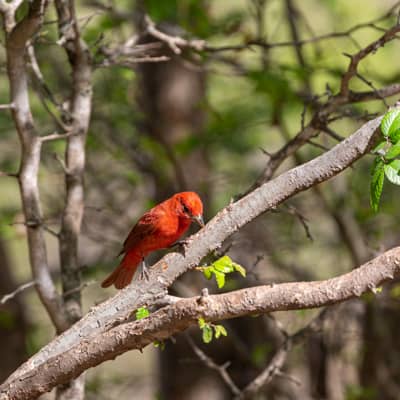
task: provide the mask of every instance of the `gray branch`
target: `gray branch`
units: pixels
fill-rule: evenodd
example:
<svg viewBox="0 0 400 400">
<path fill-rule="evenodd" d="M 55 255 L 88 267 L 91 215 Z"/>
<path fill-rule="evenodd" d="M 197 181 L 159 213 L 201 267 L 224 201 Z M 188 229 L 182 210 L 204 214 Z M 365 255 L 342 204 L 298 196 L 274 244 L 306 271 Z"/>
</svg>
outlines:
<svg viewBox="0 0 400 400">
<path fill-rule="evenodd" d="M 262 213 L 274 208 L 290 197 L 336 175 L 351 165 L 371 148 L 375 141 L 375 135 L 379 126 L 381 118 L 377 118 L 364 125 L 347 139 L 337 145 L 333 149 L 306 163 L 290 170 L 263 185 L 238 201 L 229 205 L 218 213 L 201 231 L 189 238 L 184 254 L 176 253 L 171 253 L 167 255 L 151 268 L 149 281 L 134 281 L 131 285 L 103 303 L 92 308 L 90 312 L 68 330 L 43 348 L 9 378 L 8 382 L 29 371 L 37 368 L 49 358 L 56 356 L 68 350 L 85 338 L 93 338 L 129 316 L 133 310 L 147 304 L 152 304 L 165 296 L 168 287 L 183 273 L 199 265 L 201 259 L 211 251 L 219 247 L 225 239 Z"/>
<path fill-rule="evenodd" d="M 28 15 L 10 30 L 6 35 L 7 72 L 9 76 L 11 104 L 13 104 L 12 113 L 15 124 L 20 140 L 22 148 L 20 168 L 18 175 L 25 220 L 34 222 L 27 227 L 30 263 L 38 294 L 58 332 L 65 330 L 68 326 L 62 306 L 62 300 L 57 292 L 49 272 L 46 247 L 43 230 L 38 183 L 38 173 L 41 154 L 41 140 L 35 128 L 29 102 L 28 83 L 25 59 L 28 42 L 41 26 L 44 18 L 44 13 L 48 3 L 46 0 L 35 0 L 30 5 Z M 7 4 L 17 6 L 19 2 L 15 1 Z"/>
<path fill-rule="evenodd" d="M 303 282 L 293 282 L 276 285 L 254 287 L 216 295 L 194 297 L 180 300 L 155 312 L 148 317 L 134 322 L 128 322 L 110 329 L 92 338 L 85 338 L 63 353 L 50 358 L 36 368 L 33 373 L 29 371 L 0 386 L 0 400 L 19 399 L 31 399 L 52 389 L 55 385 L 70 381 L 88 369 L 133 349 L 141 349 L 156 340 L 163 340 L 198 323 L 200 316 L 209 322 L 277 311 L 306 309 L 330 305 L 357 297 L 376 288 L 385 282 L 400 277 L 400 246 L 388 251 L 349 273 L 325 281 Z M 283 348 L 276 356 L 276 360 L 271 364 L 271 368 L 282 367 L 287 349 Z M 264 383 L 272 373 L 267 368 L 261 377 Z M 248 388 L 249 393 L 253 390 Z"/>
</svg>

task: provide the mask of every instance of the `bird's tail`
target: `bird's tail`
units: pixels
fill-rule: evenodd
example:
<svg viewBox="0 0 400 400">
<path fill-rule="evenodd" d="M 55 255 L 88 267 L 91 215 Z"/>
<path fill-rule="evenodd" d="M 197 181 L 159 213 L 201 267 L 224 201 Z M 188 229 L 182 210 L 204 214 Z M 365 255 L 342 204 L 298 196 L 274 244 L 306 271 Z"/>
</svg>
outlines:
<svg viewBox="0 0 400 400">
<path fill-rule="evenodd" d="M 134 253 L 127 253 L 123 258 L 121 262 L 117 268 L 100 284 L 104 288 L 111 286 L 113 284 L 117 289 L 121 289 L 128 285 L 131 282 L 135 272 L 141 260 L 141 257 Z"/>
</svg>

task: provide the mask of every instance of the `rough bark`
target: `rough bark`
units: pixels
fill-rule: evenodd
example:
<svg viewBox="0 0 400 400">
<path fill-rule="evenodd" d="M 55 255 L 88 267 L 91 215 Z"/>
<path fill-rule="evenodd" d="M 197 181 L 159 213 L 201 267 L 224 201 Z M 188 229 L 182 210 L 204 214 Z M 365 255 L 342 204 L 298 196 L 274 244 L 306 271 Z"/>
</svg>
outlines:
<svg viewBox="0 0 400 400">
<path fill-rule="evenodd" d="M 219 247 L 226 238 L 263 212 L 273 209 L 285 200 L 295 194 L 334 176 L 349 166 L 369 150 L 375 140 L 375 134 L 382 118 L 377 118 L 362 126 L 358 131 L 326 153 L 300 166 L 286 172 L 263 185 L 238 201 L 229 205 L 221 211 L 199 232 L 191 237 L 185 249 L 185 254 L 173 253 L 167 255 L 151 268 L 149 282 L 135 281 L 128 287 L 120 292 L 112 298 L 97 306 L 92 308 L 90 312 L 68 330 L 42 349 L 15 374 L 28 371 L 35 368 L 49 358 L 67 350 L 85 337 L 91 337 L 107 329 L 117 321 L 125 319 L 133 310 L 146 304 L 152 304 L 165 296 L 166 289 L 183 273 L 198 265 L 202 258 L 211 251 Z"/>
<path fill-rule="evenodd" d="M 223 294 L 182 299 L 171 299 L 173 304 L 162 308 L 146 318 L 133 322 L 127 322 L 98 335 L 94 338 L 86 338 L 65 352 L 47 360 L 36 368 L 33 375 L 29 370 L 1 386 L 1 400 L 16 399 L 31 399 L 51 389 L 58 384 L 62 384 L 77 377 L 86 370 L 106 360 L 112 359 L 128 350 L 140 349 L 156 340 L 163 340 L 197 323 L 198 318 L 202 317 L 209 322 L 276 311 L 314 308 L 333 304 L 360 296 L 364 293 L 371 291 L 386 282 L 400 277 L 400 246 L 388 251 L 349 273 L 324 281 L 283 283 L 278 285 L 253 287 Z"/>
<path fill-rule="evenodd" d="M 44 15 L 48 2 L 36 0 L 30 6 L 28 15 L 12 28 L 6 36 L 7 71 L 9 79 L 13 119 L 20 139 L 21 147 L 21 161 L 18 175 L 22 202 L 27 228 L 30 263 L 37 290 L 40 298 L 58 332 L 65 330 L 69 325 L 62 306 L 62 300 L 57 292 L 49 272 L 46 247 L 42 222 L 43 217 L 40 202 L 38 182 L 38 174 L 42 141 L 35 128 L 29 100 L 28 81 L 25 58 L 27 54 L 27 45 L 32 36 L 37 32 L 43 23 Z"/>
<path fill-rule="evenodd" d="M 68 56 L 72 71 L 72 88 L 69 101 L 67 128 L 71 135 L 67 140 L 67 145 L 65 155 L 65 178 L 66 196 L 59 237 L 59 248 L 60 254 L 62 287 L 64 296 L 64 306 L 67 317 L 71 325 L 82 317 L 81 293 L 79 289 L 81 282 L 81 277 L 78 248 L 84 209 L 84 177 L 86 153 L 85 148 L 86 138 L 89 126 L 91 112 L 92 92 L 91 74 L 92 76 L 91 55 L 87 46 L 81 37 L 73 1 L 59 0 L 55 2 L 58 17 L 59 37 Z M 67 383 L 57 388 L 57 400 L 83 399 L 85 395 L 85 380 L 83 374 L 78 379 Z"/>
</svg>

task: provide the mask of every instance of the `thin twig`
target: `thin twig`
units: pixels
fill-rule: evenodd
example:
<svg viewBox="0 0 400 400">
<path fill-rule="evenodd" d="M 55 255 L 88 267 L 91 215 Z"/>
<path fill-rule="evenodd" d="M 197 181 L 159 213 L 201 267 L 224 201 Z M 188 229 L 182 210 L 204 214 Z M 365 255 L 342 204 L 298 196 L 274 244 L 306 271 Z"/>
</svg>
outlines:
<svg viewBox="0 0 400 400">
<path fill-rule="evenodd" d="M 65 175 L 69 175 L 70 173 L 70 172 L 65 162 L 58 153 L 54 153 L 54 157 L 59 163 L 65 174 Z"/>
<path fill-rule="evenodd" d="M 191 48 L 195 50 L 200 51 L 204 49 L 206 42 L 203 40 L 194 39 L 196 40 L 187 40 L 179 36 L 172 36 L 165 33 L 159 30 L 149 16 L 145 14 L 144 19 L 147 33 L 163 42 L 167 44 L 175 54 L 181 54 L 182 51 L 181 48 Z"/>
<path fill-rule="evenodd" d="M 376 95 L 384 104 L 386 108 L 389 108 L 389 106 L 385 99 L 385 97 L 380 94 L 377 88 L 376 89 L 372 82 L 363 77 L 358 71 L 356 75 L 356 76 L 367 85 L 371 88 Z"/>
<path fill-rule="evenodd" d="M 66 297 L 70 295 L 75 293 L 80 292 L 84 289 L 97 283 L 99 282 L 96 280 L 89 280 L 91 281 L 83 282 L 77 287 L 63 293 L 63 297 Z"/>
<path fill-rule="evenodd" d="M 3 176 L 9 177 L 18 178 L 18 174 L 16 173 L 9 173 L 2 171 L 0 171 L 0 177 Z"/>
<path fill-rule="evenodd" d="M 8 110 L 16 108 L 14 107 L 16 106 L 12 103 L 10 104 L 0 104 L 0 110 Z"/>
<path fill-rule="evenodd" d="M 16 289 L 12 292 L 1 297 L 0 301 L 0 305 L 2 305 L 13 298 L 18 294 L 28 289 L 29 288 L 33 287 L 36 283 L 35 281 L 31 281 L 21 285 Z"/>
<path fill-rule="evenodd" d="M 288 213 L 294 216 L 299 220 L 305 231 L 306 235 L 309 240 L 313 241 L 313 238 L 309 227 L 307 223 L 307 217 L 303 216 L 301 212 L 292 205 L 285 205 L 285 208 L 287 208 Z"/>
<path fill-rule="evenodd" d="M 41 136 L 40 139 L 43 142 L 45 142 L 57 140 L 67 139 L 73 136 L 78 134 L 77 132 L 73 131 L 69 131 L 69 132 L 61 134 L 59 133 L 55 133 L 45 136 Z"/>
<path fill-rule="evenodd" d="M 266 368 L 252 381 L 251 381 L 235 399 L 237 400 L 241 400 L 253 398 L 256 393 L 261 390 L 261 388 L 268 384 L 276 374 L 280 372 L 286 360 L 289 351 L 291 347 L 291 339 L 287 338 L 284 343 L 277 351 L 272 358 L 270 362 Z"/>
<path fill-rule="evenodd" d="M 216 364 L 204 351 L 197 346 L 191 337 L 187 332 L 184 336 L 193 351 L 206 367 L 216 371 L 227 386 L 230 390 L 232 394 L 236 396 L 240 394 L 240 390 L 233 381 L 229 374 L 227 373 L 227 369 L 231 363 L 225 363 L 221 365 Z"/>
<path fill-rule="evenodd" d="M 344 97 L 348 96 L 349 92 L 349 86 L 350 80 L 358 73 L 357 69 L 360 62 L 367 56 L 372 53 L 376 52 L 379 48 L 383 46 L 388 42 L 396 38 L 397 33 L 400 31 L 400 25 L 397 24 L 385 32 L 383 36 L 378 39 L 374 41 L 354 55 L 346 55 L 350 57 L 350 63 L 347 70 L 343 76 L 341 81 L 341 85 L 339 94 Z"/>
</svg>

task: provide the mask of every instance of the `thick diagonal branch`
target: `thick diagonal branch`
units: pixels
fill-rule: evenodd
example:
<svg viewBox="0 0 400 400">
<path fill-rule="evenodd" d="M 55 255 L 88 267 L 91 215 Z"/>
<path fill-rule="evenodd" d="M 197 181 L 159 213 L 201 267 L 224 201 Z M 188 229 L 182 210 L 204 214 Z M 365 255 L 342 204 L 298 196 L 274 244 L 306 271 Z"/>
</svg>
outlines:
<svg viewBox="0 0 400 400">
<path fill-rule="evenodd" d="M 275 311 L 306 309 L 329 305 L 356 297 L 376 288 L 385 282 L 400 277 L 400 246 L 388 251 L 349 273 L 324 281 L 283 283 L 278 285 L 254 287 L 217 295 L 194 297 L 180 300 L 172 305 L 163 308 L 144 319 L 123 324 L 98 335 L 94 338 L 86 338 L 67 351 L 48 360 L 36 368 L 34 374 L 29 372 L 2 386 L 0 400 L 22 399 L 31 399 L 51 389 L 58 384 L 66 382 L 80 375 L 85 370 L 133 349 L 141 349 L 155 340 L 163 340 L 196 324 L 200 316 L 208 321 L 214 321 Z"/>
<path fill-rule="evenodd" d="M 178 253 L 168 254 L 151 269 L 150 278 L 148 282 L 135 281 L 128 287 L 109 300 L 91 309 L 89 313 L 66 332 L 61 335 L 41 350 L 8 379 L 12 379 L 32 369 L 36 368 L 50 357 L 60 354 L 80 342 L 82 338 L 91 337 L 106 330 L 118 320 L 126 318 L 133 310 L 146 304 L 152 304 L 158 299 L 164 297 L 167 289 L 180 275 L 198 265 L 203 257 L 211 251 L 219 247 L 225 239 L 262 213 L 275 207 L 297 193 L 305 190 L 336 175 L 347 168 L 369 150 L 375 141 L 375 134 L 382 118 L 377 118 L 362 126 L 358 131 L 326 153 L 271 180 L 238 201 L 228 206 L 221 211 L 199 232 L 191 237 L 185 250 L 185 255 Z"/>
</svg>

